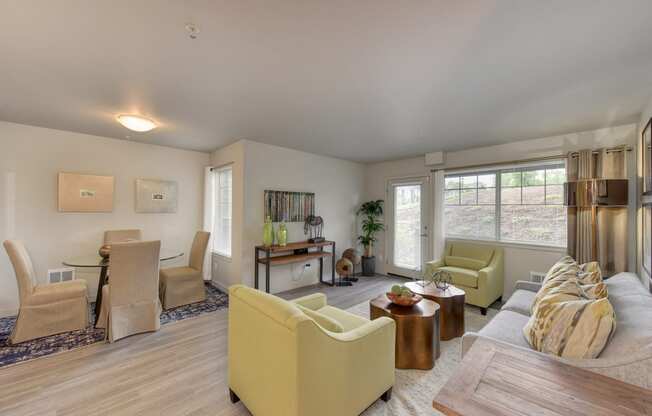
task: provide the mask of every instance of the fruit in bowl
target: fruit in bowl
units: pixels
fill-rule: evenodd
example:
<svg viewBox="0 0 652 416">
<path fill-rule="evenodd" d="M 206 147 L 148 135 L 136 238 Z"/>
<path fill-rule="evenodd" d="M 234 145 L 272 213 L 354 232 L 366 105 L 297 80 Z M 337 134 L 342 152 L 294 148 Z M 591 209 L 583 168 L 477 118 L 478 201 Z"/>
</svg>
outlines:
<svg viewBox="0 0 652 416">
<path fill-rule="evenodd" d="M 386 295 L 391 302 L 398 305 L 403 306 L 410 306 L 414 305 L 422 300 L 421 296 L 413 293 L 410 289 L 403 285 L 395 285 L 391 287 L 391 291 L 386 293 Z"/>
</svg>

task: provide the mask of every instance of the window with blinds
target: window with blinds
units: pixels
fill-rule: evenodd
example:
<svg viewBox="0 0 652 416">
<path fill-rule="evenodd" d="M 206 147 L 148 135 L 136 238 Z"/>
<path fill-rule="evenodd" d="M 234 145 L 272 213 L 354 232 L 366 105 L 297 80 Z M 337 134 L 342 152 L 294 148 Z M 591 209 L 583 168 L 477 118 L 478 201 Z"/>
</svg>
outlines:
<svg viewBox="0 0 652 416">
<path fill-rule="evenodd" d="M 225 257 L 231 257 L 232 225 L 232 167 L 228 166 L 214 170 L 214 184 L 215 188 L 214 192 L 215 198 L 214 210 L 215 216 L 214 220 L 213 243 L 213 251 L 218 254 Z"/>
<path fill-rule="evenodd" d="M 565 161 L 556 161 L 542 165 L 489 169 L 485 169 L 481 171 L 447 175 L 445 179 L 445 206 L 446 236 L 455 238 L 478 239 L 565 247 L 567 230 L 566 219 L 566 210 L 563 204 L 563 186 L 566 176 Z"/>
</svg>

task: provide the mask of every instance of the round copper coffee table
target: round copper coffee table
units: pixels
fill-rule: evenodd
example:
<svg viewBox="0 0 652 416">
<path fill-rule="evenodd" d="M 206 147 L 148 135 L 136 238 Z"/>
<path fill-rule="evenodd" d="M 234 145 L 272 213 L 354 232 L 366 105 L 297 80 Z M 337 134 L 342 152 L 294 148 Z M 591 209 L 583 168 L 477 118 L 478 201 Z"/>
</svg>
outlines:
<svg viewBox="0 0 652 416">
<path fill-rule="evenodd" d="M 406 283 L 406 285 L 411 291 L 420 295 L 439 304 L 440 308 L 440 339 L 444 341 L 463 336 L 465 330 L 464 315 L 465 293 L 463 290 L 451 285 L 445 290 L 438 289 L 433 283 L 425 286 L 421 285 L 423 281 Z"/>
<path fill-rule="evenodd" d="M 432 369 L 436 359 L 440 356 L 439 333 L 439 305 L 425 298 L 413 306 L 407 307 L 394 304 L 383 294 L 370 301 L 370 315 L 372 320 L 382 316 L 392 318 L 396 323 L 395 367 L 401 369 Z"/>
</svg>

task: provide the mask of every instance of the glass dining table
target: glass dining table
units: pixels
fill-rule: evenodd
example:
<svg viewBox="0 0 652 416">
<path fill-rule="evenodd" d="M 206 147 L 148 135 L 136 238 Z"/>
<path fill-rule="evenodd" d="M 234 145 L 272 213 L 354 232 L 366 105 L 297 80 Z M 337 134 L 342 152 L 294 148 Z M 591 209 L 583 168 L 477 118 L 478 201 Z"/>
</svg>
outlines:
<svg viewBox="0 0 652 416">
<path fill-rule="evenodd" d="M 100 268 L 100 274 L 98 287 L 96 295 L 95 312 L 95 324 L 97 323 L 102 299 L 102 288 L 107 283 L 108 277 L 108 271 L 110 264 L 109 258 L 103 258 L 97 254 L 93 255 L 89 255 L 76 257 L 65 260 L 61 263 L 65 266 L 77 268 Z M 160 261 L 172 260 L 183 256 L 185 252 L 161 250 L 160 255 Z"/>
</svg>

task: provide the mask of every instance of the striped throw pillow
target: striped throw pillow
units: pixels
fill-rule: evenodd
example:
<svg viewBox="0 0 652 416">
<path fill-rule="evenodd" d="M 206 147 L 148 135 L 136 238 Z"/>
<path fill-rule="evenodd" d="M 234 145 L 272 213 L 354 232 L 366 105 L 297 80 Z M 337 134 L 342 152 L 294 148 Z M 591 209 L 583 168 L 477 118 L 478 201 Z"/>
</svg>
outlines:
<svg viewBox="0 0 652 416">
<path fill-rule="evenodd" d="M 616 328 L 616 320 L 614 311 L 607 298 L 595 300 L 579 297 L 574 300 L 563 300 L 574 296 L 561 293 L 554 293 L 541 300 L 535 311 L 523 329 L 524 335 L 531 347 L 538 351 L 566 358 L 597 358 L 608 343 Z M 571 286 L 569 281 L 566 286 Z"/>
</svg>

